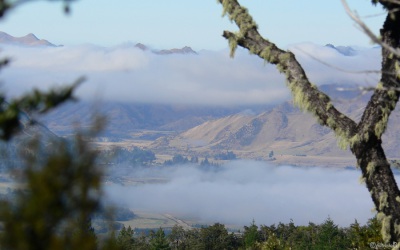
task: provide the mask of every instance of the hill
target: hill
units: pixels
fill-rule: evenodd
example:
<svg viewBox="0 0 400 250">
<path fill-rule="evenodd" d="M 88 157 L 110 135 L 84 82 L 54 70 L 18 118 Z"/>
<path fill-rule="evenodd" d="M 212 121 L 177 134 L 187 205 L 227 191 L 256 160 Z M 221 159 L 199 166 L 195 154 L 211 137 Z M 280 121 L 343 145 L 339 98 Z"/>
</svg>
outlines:
<svg viewBox="0 0 400 250">
<path fill-rule="evenodd" d="M 214 157 L 219 154 L 229 151 L 233 152 L 240 158 L 249 159 L 272 160 L 280 164 L 303 165 L 338 165 L 342 166 L 355 165 L 354 159 L 350 152 L 339 149 L 334 135 L 328 128 L 320 126 L 312 116 L 299 110 L 289 102 L 271 108 L 266 106 L 240 107 L 219 107 L 149 104 L 106 102 L 94 108 L 89 103 L 82 102 L 74 104 L 68 104 L 52 112 L 42 119 L 43 124 L 60 136 L 70 136 L 74 131 L 74 124 L 79 123 L 82 127 L 89 126 L 91 116 L 95 111 L 107 117 L 109 123 L 97 143 L 106 142 L 108 146 L 115 145 L 130 147 L 139 145 L 153 151 L 157 154 L 173 156 L 179 154 L 187 156 Z M 356 121 L 360 119 L 369 96 L 360 94 L 355 85 L 352 91 L 342 91 L 343 85 L 327 85 L 320 88 L 330 95 L 338 109 L 347 114 Z M 383 138 L 385 149 L 388 157 L 397 158 L 400 145 L 400 113 L 396 110 L 392 115 L 389 122 L 389 127 Z M 272 151 L 274 156 L 268 157 Z"/>
<path fill-rule="evenodd" d="M 338 164 L 342 166 L 349 165 L 354 166 L 355 162 L 350 150 L 342 151 L 337 145 L 337 140 L 334 135 L 329 129 L 318 124 L 310 114 L 304 113 L 287 101 L 269 111 L 256 114 L 239 113 L 218 119 L 208 121 L 175 136 L 171 136 L 159 139 L 152 144 L 152 149 L 158 152 L 178 152 L 184 155 L 198 155 L 210 157 L 228 151 L 233 151 L 239 158 L 267 160 L 274 160 L 278 163 L 309 165 L 333 165 Z M 361 119 L 362 112 L 366 104 L 367 96 L 345 93 L 341 94 L 334 86 L 321 86 L 325 92 L 338 92 L 329 94 L 335 98 L 336 107 L 357 121 Z M 388 129 L 383 138 L 385 149 L 388 157 L 397 158 L 400 145 L 400 114 L 397 109 L 390 118 Z M 273 158 L 268 156 L 271 152 L 275 153 Z"/>
<path fill-rule="evenodd" d="M 0 31 L 0 44 L 14 45 L 19 46 L 48 46 L 55 47 L 57 46 L 53 44 L 46 40 L 42 39 L 38 39 L 35 35 L 31 33 L 26 35 L 27 36 L 19 37 L 15 37 L 8 34 Z"/>
<path fill-rule="evenodd" d="M 185 131 L 207 121 L 231 115 L 250 108 L 257 111 L 268 108 L 264 106 L 244 107 L 216 107 L 188 105 L 128 103 L 109 101 L 96 104 L 85 102 L 70 103 L 60 107 L 40 119 L 50 130 L 61 136 L 67 136 L 73 133 L 76 124 L 84 127 L 89 126 L 94 112 L 107 117 L 107 125 L 102 136 L 109 141 L 115 141 L 139 139 L 153 140 L 165 134 L 178 133 Z"/>
</svg>

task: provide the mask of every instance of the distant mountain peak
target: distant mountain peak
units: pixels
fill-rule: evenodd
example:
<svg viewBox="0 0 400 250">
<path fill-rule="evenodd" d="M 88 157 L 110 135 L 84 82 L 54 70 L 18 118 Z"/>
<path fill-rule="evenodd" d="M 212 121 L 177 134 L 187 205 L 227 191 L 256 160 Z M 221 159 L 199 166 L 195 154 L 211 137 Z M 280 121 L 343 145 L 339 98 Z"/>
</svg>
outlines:
<svg viewBox="0 0 400 250">
<path fill-rule="evenodd" d="M 185 46 L 179 49 L 180 48 L 167 49 L 157 50 L 153 50 L 149 47 L 146 45 L 139 42 L 134 45 L 134 47 L 139 49 L 143 51 L 150 51 L 158 55 L 162 55 L 181 54 L 193 54 L 197 55 L 198 53 L 188 46 Z"/>
<path fill-rule="evenodd" d="M 35 40 L 39 40 L 33 33 L 29 33 L 29 34 L 23 37 L 24 38 L 32 39 Z"/>
<path fill-rule="evenodd" d="M 137 43 L 135 46 L 135 47 L 140 49 L 144 51 L 148 50 L 148 47 L 145 45 L 141 43 Z"/>
<path fill-rule="evenodd" d="M 191 48 L 191 47 L 186 46 L 180 49 L 175 48 L 168 50 L 161 50 L 154 53 L 162 55 L 177 54 L 196 54 L 198 53 Z"/>
<path fill-rule="evenodd" d="M 37 46 L 48 46 L 55 47 L 57 46 L 53 44 L 48 41 L 43 39 L 39 39 L 32 33 L 30 33 L 22 37 L 14 37 L 4 32 L 0 31 L 0 44 L 4 44 L 22 46 L 34 47 Z"/>
<path fill-rule="evenodd" d="M 353 56 L 357 54 L 356 50 L 349 46 L 335 46 L 331 44 L 327 44 L 324 46 L 330 48 L 334 49 L 341 54 L 347 56 Z"/>
</svg>

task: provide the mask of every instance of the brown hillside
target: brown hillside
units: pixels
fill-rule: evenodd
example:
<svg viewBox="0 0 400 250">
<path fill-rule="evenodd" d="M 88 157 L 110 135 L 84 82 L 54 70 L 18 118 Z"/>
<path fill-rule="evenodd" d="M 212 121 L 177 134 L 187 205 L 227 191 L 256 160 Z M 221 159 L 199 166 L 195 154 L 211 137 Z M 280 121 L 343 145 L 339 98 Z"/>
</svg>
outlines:
<svg viewBox="0 0 400 250">
<path fill-rule="evenodd" d="M 320 126 L 312 116 L 302 112 L 289 103 L 285 103 L 268 112 L 262 113 L 258 115 L 238 114 L 206 122 L 175 136 L 164 138 L 152 144 L 153 149 L 162 151 L 166 149 L 184 154 L 195 153 L 212 156 L 221 152 L 232 151 L 241 158 L 262 159 L 267 159 L 270 151 L 274 151 L 275 156 L 283 155 L 296 156 L 314 156 L 330 158 L 353 158 L 349 150 L 344 151 L 338 148 L 336 139 L 333 133 L 325 127 Z M 400 149 L 400 131 L 398 127 L 400 120 L 400 114 L 396 111 L 391 118 L 387 132 L 384 138 L 386 151 L 389 157 L 398 157 L 398 149 Z M 346 100 L 335 103 L 338 107 L 355 120 L 360 119 L 365 102 Z"/>
</svg>

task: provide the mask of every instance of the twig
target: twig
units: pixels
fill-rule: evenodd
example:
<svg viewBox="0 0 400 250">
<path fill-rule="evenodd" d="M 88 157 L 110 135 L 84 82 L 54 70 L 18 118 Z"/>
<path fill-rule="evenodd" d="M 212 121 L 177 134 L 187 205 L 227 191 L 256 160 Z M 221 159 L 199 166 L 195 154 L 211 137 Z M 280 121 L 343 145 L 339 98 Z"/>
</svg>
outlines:
<svg viewBox="0 0 400 250">
<path fill-rule="evenodd" d="M 346 0 L 341 0 L 342 4 L 344 7 L 346 12 L 349 16 L 362 30 L 373 42 L 378 44 L 398 57 L 400 57 L 400 51 L 399 49 L 395 49 L 389 45 L 381 41 L 369 28 L 359 17 L 357 13 L 350 10 Z M 400 2 L 400 1 L 394 0 L 386 0 L 389 1 L 393 1 Z"/>
</svg>

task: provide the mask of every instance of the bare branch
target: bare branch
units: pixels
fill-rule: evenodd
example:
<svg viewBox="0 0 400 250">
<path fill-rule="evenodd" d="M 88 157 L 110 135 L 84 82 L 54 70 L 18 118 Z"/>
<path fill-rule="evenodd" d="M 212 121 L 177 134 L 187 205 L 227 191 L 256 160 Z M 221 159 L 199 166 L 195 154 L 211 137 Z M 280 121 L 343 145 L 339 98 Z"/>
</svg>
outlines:
<svg viewBox="0 0 400 250">
<path fill-rule="evenodd" d="M 352 152 L 356 157 L 367 187 L 371 194 L 372 199 L 378 212 L 377 217 L 382 223 L 382 237 L 385 242 L 397 242 L 400 238 L 400 193 L 383 149 L 381 137 L 386 128 L 389 117 L 399 99 L 400 92 L 396 90 L 400 88 L 399 77 L 388 74 L 382 74 L 380 83 L 369 101 L 359 124 L 355 122 L 337 110 L 331 103 L 329 98 L 310 83 L 302 67 L 296 59 L 293 53 L 281 50 L 273 43 L 262 37 L 257 31 L 257 27 L 245 8 L 241 7 L 236 0 L 218 0 L 224 7 L 224 12 L 228 13 L 230 18 L 238 25 L 240 31 L 236 33 L 225 31 L 223 36 L 229 40 L 233 52 L 238 44 L 266 61 L 277 66 L 278 70 L 286 75 L 287 83 L 292 92 L 294 103 L 315 115 L 321 125 L 325 125 L 332 129 L 342 141 L 338 141 L 341 147 L 349 145 Z M 349 14 L 374 41 L 382 46 L 382 70 L 396 74 L 400 67 L 398 57 L 400 44 L 400 12 L 389 13 L 381 30 L 382 40 L 377 38 L 359 18 L 356 14 L 350 11 L 345 1 L 342 0 Z M 385 4 L 380 1 L 389 11 L 400 6 Z"/>
<path fill-rule="evenodd" d="M 381 2 L 385 2 L 390 3 L 399 4 L 400 6 L 400 0 L 381 0 Z"/>
<path fill-rule="evenodd" d="M 342 4 L 344 7 L 346 12 L 349 16 L 361 29 L 374 43 L 378 44 L 389 51 L 394 55 L 395 55 L 400 58 L 400 50 L 396 49 L 385 43 L 374 34 L 365 23 L 361 20 L 356 12 L 351 11 L 348 5 L 346 0 L 341 0 Z"/>
<path fill-rule="evenodd" d="M 286 75 L 287 83 L 292 93 L 294 103 L 302 109 L 310 112 L 315 115 L 320 124 L 328 126 L 335 132 L 337 136 L 344 141 L 348 141 L 355 134 L 356 128 L 356 123 L 348 117 L 337 110 L 331 102 L 329 97 L 318 89 L 316 86 L 310 83 L 303 68 L 297 60 L 292 52 L 283 50 L 279 48 L 273 43 L 264 38 L 258 33 L 256 24 L 248 13 L 246 9 L 239 5 L 238 0 L 218 0 L 224 7 L 224 11 L 229 14 L 230 19 L 236 23 L 240 30 L 239 34 L 225 31 L 223 35 L 229 42 L 233 50 L 238 45 L 248 49 L 252 53 L 257 55 L 266 61 L 277 66 L 278 70 Z"/>
<path fill-rule="evenodd" d="M 383 73 L 379 70 L 367 70 L 353 71 L 344 69 L 328 63 L 314 56 L 310 53 L 307 52 L 299 47 L 296 46 L 295 48 L 311 58 L 316 61 L 326 66 L 334 69 L 345 73 L 358 74 L 380 74 Z M 386 73 L 393 74 L 392 72 L 388 72 Z"/>
</svg>

